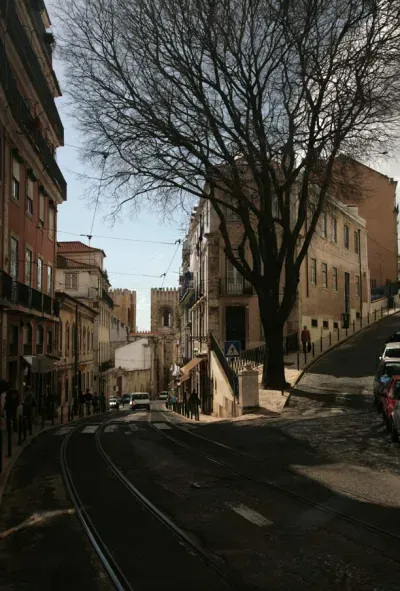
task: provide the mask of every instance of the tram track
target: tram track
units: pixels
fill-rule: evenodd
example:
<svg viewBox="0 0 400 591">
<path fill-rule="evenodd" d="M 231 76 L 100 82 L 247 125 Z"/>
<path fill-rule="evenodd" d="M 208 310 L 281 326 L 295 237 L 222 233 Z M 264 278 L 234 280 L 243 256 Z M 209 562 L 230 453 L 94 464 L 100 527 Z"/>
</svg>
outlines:
<svg viewBox="0 0 400 591">
<path fill-rule="evenodd" d="M 345 521 L 354 526 L 361 528 L 381 537 L 400 542 L 400 535 L 389 531 L 340 511 L 334 509 L 290 490 L 280 485 L 273 481 L 254 476 L 243 470 L 237 468 L 231 464 L 186 442 L 180 440 L 163 430 L 156 429 L 150 422 L 148 424 L 150 428 L 158 433 L 164 438 L 184 448 L 192 453 L 196 453 L 211 462 L 241 477 L 271 490 L 303 504 L 307 506 L 331 516 Z M 225 450 L 235 455 L 255 462 L 264 466 L 268 466 L 268 463 L 263 461 L 252 454 L 250 454 L 192 432 L 179 426 L 172 422 L 162 413 L 163 418 L 172 426 L 190 438 L 196 438 L 214 446 Z M 365 497 L 354 498 L 364 502 L 376 503 L 372 500 Z M 343 489 L 337 491 L 342 494 L 351 495 L 350 491 Z"/>
<path fill-rule="evenodd" d="M 123 507 L 129 508 L 129 515 L 124 515 L 125 522 L 135 526 L 134 519 L 129 520 L 137 511 L 141 512 L 141 521 L 146 521 L 143 517 L 143 508 L 149 516 L 148 531 L 154 530 L 154 519 L 162 527 L 169 537 L 174 537 L 176 541 L 175 550 L 170 543 L 168 549 L 172 556 L 178 554 L 181 561 L 183 552 L 188 563 L 194 560 L 203 565 L 203 572 L 199 574 L 200 582 L 195 582 L 195 574 L 192 563 L 191 570 L 194 581 L 187 583 L 191 589 L 202 589 L 207 587 L 209 591 L 238 590 L 239 588 L 221 564 L 187 533 L 157 507 L 131 482 L 125 476 L 106 452 L 101 442 L 101 437 L 106 426 L 115 422 L 115 418 L 100 424 L 94 435 L 94 447 L 91 452 L 95 451 L 103 464 L 105 471 L 112 475 L 116 482 L 128 493 L 131 500 L 123 505 L 115 514 L 115 521 L 124 513 Z M 135 581 L 135 573 L 128 573 L 126 558 L 119 558 L 116 551 L 115 536 L 111 543 L 107 538 L 107 530 L 104 524 L 98 519 L 99 511 L 97 511 L 97 519 L 90 513 L 94 513 L 85 499 L 87 493 L 80 482 L 77 486 L 77 468 L 71 469 L 69 453 L 69 447 L 75 437 L 79 436 L 80 425 L 65 436 L 62 443 L 60 456 L 61 470 L 67 491 L 82 526 L 111 581 L 118 591 L 133 591 L 156 588 L 154 584 L 144 582 L 143 577 Z M 182 583 L 177 575 L 176 588 L 181 588 Z M 130 532 L 125 531 L 123 538 L 131 539 Z M 153 556 L 147 555 L 148 563 L 152 564 Z M 202 584 L 201 580 L 209 579 L 209 583 Z M 112 484 L 112 488 L 117 497 L 117 489 Z M 208 571 L 212 571 L 213 575 L 208 577 Z M 100 513 L 108 509 L 102 507 Z M 136 545 L 132 543 L 133 553 Z"/>
</svg>

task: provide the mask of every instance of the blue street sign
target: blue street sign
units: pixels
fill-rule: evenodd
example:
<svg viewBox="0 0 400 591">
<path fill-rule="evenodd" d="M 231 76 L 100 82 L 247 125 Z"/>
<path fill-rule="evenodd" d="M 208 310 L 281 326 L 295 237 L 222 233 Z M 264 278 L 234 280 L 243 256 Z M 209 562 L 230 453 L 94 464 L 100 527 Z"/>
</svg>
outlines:
<svg viewBox="0 0 400 591">
<path fill-rule="evenodd" d="M 224 349 L 225 353 L 225 357 L 229 358 L 234 357 L 236 357 L 240 355 L 241 347 L 241 342 L 239 341 L 225 341 L 225 345 Z"/>
</svg>

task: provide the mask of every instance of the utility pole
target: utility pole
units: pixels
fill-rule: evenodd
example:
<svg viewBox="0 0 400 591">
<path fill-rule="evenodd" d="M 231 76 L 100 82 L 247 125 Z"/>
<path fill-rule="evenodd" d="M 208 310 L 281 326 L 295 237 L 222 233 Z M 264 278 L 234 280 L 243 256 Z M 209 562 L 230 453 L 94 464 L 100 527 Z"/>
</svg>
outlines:
<svg viewBox="0 0 400 591">
<path fill-rule="evenodd" d="M 74 345 L 75 349 L 74 362 L 75 386 L 74 391 L 74 397 L 77 402 L 78 400 L 78 378 L 79 374 L 78 363 L 78 305 L 76 305 L 75 310 L 75 324 Z"/>
</svg>

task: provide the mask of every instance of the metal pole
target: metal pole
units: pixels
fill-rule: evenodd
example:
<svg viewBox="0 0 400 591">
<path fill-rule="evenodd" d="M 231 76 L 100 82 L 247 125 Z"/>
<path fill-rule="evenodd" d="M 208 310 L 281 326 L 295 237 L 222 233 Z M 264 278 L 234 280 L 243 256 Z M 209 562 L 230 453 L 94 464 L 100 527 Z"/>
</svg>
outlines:
<svg viewBox="0 0 400 591">
<path fill-rule="evenodd" d="M 338 328 L 337 330 L 338 342 L 340 339 L 340 328 Z"/>
<path fill-rule="evenodd" d="M 315 356 L 315 350 L 314 341 L 312 344 L 312 353 L 314 359 Z M 321 352 L 322 350 L 322 336 L 321 338 Z"/>
<path fill-rule="evenodd" d="M 7 452 L 8 457 L 11 457 L 12 455 L 12 436 L 13 430 L 12 421 L 7 418 L 7 432 L 8 454 Z"/>
<path fill-rule="evenodd" d="M 329 346 L 333 345 L 332 344 L 332 335 L 330 331 L 329 333 Z"/>
<path fill-rule="evenodd" d="M 321 334 L 320 341 L 320 352 L 322 352 L 323 344 L 323 338 Z"/>
<path fill-rule="evenodd" d="M 299 371 L 300 367 L 300 353 L 301 352 L 297 351 L 297 368 Z"/>
</svg>

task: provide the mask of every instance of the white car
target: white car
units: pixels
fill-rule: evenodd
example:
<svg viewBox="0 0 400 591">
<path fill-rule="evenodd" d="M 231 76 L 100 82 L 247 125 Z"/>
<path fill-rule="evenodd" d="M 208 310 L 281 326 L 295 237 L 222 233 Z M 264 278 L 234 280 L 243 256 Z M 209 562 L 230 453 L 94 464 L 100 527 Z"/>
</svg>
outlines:
<svg viewBox="0 0 400 591">
<path fill-rule="evenodd" d="M 380 357 L 380 360 L 385 361 L 392 360 L 396 360 L 400 359 L 400 342 L 392 342 L 386 344 L 382 354 Z"/>
<path fill-rule="evenodd" d="M 108 402 L 110 411 L 111 410 L 114 410 L 118 408 L 118 402 L 117 398 L 113 397 L 111 398 L 110 398 Z"/>
<path fill-rule="evenodd" d="M 130 408 L 133 411 L 140 409 L 144 409 L 148 411 L 150 411 L 150 397 L 149 393 L 132 393 L 131 396 Z"/>
</svg>

